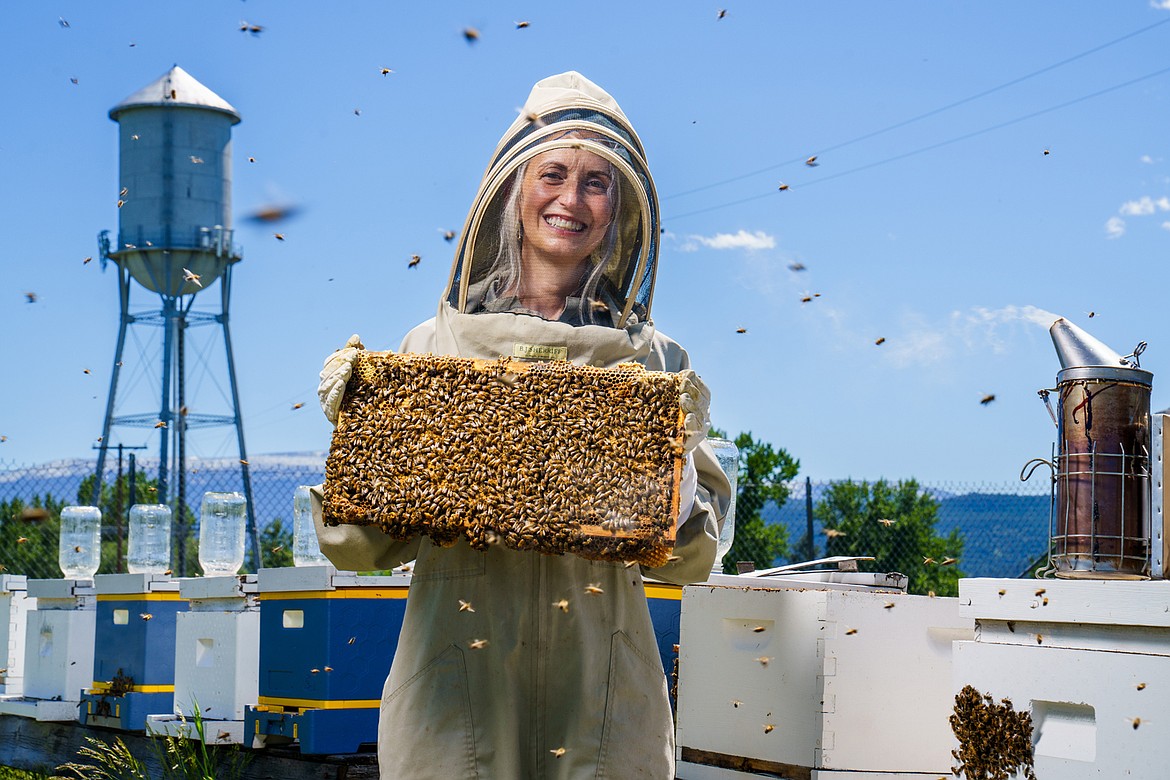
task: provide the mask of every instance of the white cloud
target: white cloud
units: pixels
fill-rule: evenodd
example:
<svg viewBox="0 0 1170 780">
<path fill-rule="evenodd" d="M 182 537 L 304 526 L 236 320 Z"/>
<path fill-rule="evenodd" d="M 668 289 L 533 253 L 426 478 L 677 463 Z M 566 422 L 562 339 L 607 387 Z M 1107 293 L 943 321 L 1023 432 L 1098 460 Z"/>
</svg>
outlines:
<svg viewBox="0 0 1170 780">
<path fill-rule="evenodd" d="M 1105 230 L 1108 238 L 1115 239 L 1120 237 L 1125 234 L 1125 222 L 1119 217 L 1114 216 L 1110 218 L 1105 225 Z"/>
<path fill-rule="evenodd" d="M 750 233 L 741 229 L 736 234 L 718 233 L 709 237 L 698 235 L 688 235 L 686 244 L 681 248 L 685 251 L 694 251 L 701 245 L 717 250 L 734 249 L 744 249 L 751 251 L 775 248 L 775 238 L 762 231 L 757 231 Z"/>
<path fill-rule="evenodd" d="M 1169 231 L 1170 231 L 1170 221 L 1165 221 L 1161 223 L 1161 227 Z"/>
<path fill-rule="evenodd" d="M 1170 10 L 1170 0 L 1151 0 L 1150 5 L 1154 8 L 1164 10 Z"/>
<path fill-rule="evenodd" d="M 1119 213 L 1130 216 L 1139 216 L 1153 214 L 1155 210 L 1155 206 L 1153 200 L 1148 196 L 1144 196 L 1140 199 L 1123 203 L 1119 210 Z"/>
<path fill-rule="evenodd" d="M 1170 211 L 1170 197 L 1164 196 L 1156 200 L 1148 196 L 1144 196 L 1140 199 L 1123 203 L 1119 210 L 1121 214 L 1133 216 L 1141 216 L 1153 214 L 1156 210 L 1165 211 Z"/>
<path fill-rule="evenodd" d="M 1147 154 L 1148 155 L 1142 155 L 1138 160 L 1144 164 L 1153 164 L 1154 160 L 1151 156 Z M 1170 0 L 1167 1 L 1170 2 Z"/>
</svg>

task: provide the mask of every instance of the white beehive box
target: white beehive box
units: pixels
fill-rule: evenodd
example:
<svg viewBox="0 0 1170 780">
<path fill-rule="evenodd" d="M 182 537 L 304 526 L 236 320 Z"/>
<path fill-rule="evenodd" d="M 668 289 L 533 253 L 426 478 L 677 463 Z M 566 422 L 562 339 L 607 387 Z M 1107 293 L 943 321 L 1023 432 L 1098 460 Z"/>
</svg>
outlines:
<svg viewBox="0 0 1170 780">
<path fill-rule="evenodd" d="M 25 666 L 23 697 L 7 697 L 0 699 L 0 713 L 13 714 L 45 721 L 71 721 L 77 719 L 81 691 L 92 681 L 96 620 L 96 598 L 92 580 L 27 580 L 27 596 L 38 599 L 36 609 L 28 611 L 24 658 Z"/>
<path fill-rule="evenodd" d="M 36 598 L 27 598 L 27 583 L 24 575 L 0 575 L 0 695 L 19 696 L 23 690 L 25 635 L 27 624 L 27 612 L 36 607 Z"/>
<path fill-rule="evenodd" d="M 677 742 L 679 756 L 678 777 L 687 780 L 765 776 L 803 778 L 935 778 L 949 773 L 952 739 L 947 719 L 954 705 L 950 686 L 952 641 L 972 637 L 973 621 L 959 615 L 957 599 L 908 596 L 901 591 L 856 585 L 713 576 L 710 583 L 685 587 L 682 600 Z"/>
<path fill-rule="evenodd" d="M 174 734 L 185 728 L 193 737 L 194 729 L 191 720 L 197 703 L 204 721 L 204 739 L 210 744 L 243 743 L 244 706 L 256 704 L 258 694 L 260 617 L 256 574 L 184 579 L 180 581 L 180 597 L 188 602 L 188 611 L 176 614 L 175 684 L 174 706 L 183 715 L 147 715 L 148 728 L 155 733 Z"/>
<path fill-rule="evenodd" d="M 1164 778 L 1170 757 L 1170 581 L 1151 581 L 966 579 L 960 582 L 961 612 L 977 622 L 976 638 L 955 645 L 953 693 L 968 685 L 999 700 L 1009 698 L 1015 710 L 1032 713 L 1035 772 L 1038 778 Z"/>
</svg>

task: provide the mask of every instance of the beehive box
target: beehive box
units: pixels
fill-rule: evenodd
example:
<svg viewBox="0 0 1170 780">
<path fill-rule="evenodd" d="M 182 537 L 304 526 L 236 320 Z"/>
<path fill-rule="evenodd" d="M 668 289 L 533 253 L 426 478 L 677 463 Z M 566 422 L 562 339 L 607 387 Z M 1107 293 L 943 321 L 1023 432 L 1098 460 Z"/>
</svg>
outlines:
<svg viewBox="0 0 1170 780">
<path fill-rule="evenodd" d="M 565 361 L 532 363 L 503 358 L 491 361 L 424 355 L 363 352 L 359 357 L 347 386 L 326 467 L 324 518 L 326 524 L 376 525 L 396 539 L 425 535 L 444 547 L 463 537 L 479 550 L 500 542 L 510 548 L 551 554 L 572 553 L 589 559 L 635 561 L 652 567 L 665 563 L 673 547 L 683 452 L 678 376 L 627 364 L 608 369 L 577 366 Z"/>
</svg>

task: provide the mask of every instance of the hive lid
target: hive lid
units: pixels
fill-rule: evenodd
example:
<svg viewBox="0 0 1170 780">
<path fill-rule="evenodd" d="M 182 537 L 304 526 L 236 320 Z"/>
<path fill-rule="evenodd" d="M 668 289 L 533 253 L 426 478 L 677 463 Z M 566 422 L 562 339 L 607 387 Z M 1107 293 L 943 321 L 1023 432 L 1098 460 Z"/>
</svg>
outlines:
<svg viewBox="0 0 1170 780">
<path fill-rule="evenodd" d="M 240 117 L 235 108 L 180 67 L 175 65 L 156 80 L 127 97 L 111 109 L 109 113 L 110 118 L 117 121 L 119 114 L 128 109 L 147 106 L 174 106 L 209 109 L 222 112 L 234 118 L 233 124 L 240 122 Z"/>
</svg>

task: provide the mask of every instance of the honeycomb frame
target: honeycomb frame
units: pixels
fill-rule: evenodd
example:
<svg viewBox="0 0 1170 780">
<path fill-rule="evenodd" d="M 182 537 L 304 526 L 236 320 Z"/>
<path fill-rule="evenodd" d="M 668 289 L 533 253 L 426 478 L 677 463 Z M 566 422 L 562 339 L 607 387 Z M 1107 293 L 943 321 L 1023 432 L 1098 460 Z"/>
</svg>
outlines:
<svg viewBox="0 0 1170 780">
<path fill-rule="evenodd" d="M 639 363 L 606 368 L 575 365 L 566 361 L 530 362 L 507 358 L 484 360 L 428 355 L 361 352 L 346 388 L 326 465 L 324 523 L 374 525 L 395 539 L 425 535 L 442 547 L 463 539 L 481 551 L 495 544 L 552 555 L 569 553 L 593 560 L 634 561 L 653 568 L 668 561 L 674 543 L 683 457 L 683 421 L 678 374 L 646 371 Z"/>
</svg>

